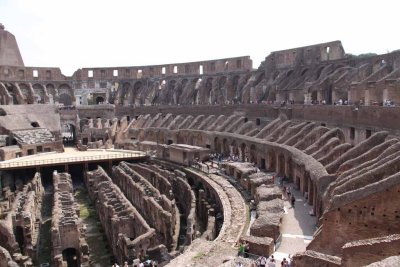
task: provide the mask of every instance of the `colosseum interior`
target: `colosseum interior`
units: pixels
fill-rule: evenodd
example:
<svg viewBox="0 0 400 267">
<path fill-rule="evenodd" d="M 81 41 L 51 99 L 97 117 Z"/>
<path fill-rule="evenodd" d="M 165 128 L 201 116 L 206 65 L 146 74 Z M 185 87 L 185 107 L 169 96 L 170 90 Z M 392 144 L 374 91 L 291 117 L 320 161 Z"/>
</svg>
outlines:
<svg viewBox="0 0 400 267">
<path fill-rule="evenodd" d="M 77 69 L 72 76 L 64 76 L 59 68 L 25 67 L 15 37 L 0 25 L 0 266 L 51 266 L 64 267 L 87 266 L 139 266 L 140 262 L 153 262 L 153 266 L 236 266 L 238 262 L 250 267 L 259 256 L 291 259 L 292 266 L 399 266 L 400 258 L 400 92 L 400 50 L 380 55 L 355 56 L 346 54 L 340 40 L 273 52 L 255 69 L 249 56 L 163 65 Z M 243 241 L 247 243 L 245 253 L 237 253 Z"/>
</svg>

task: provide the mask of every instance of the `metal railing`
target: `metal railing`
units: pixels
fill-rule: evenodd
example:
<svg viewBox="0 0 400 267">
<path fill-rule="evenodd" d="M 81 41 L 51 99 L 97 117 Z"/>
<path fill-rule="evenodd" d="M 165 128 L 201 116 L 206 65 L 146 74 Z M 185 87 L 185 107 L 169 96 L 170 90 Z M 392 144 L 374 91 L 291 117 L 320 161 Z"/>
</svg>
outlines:
<svg viewBox="0 0 400 267">
<path fill-rule="evenodd" d="M 147 155 L 143 152 L 138 152 L 134 151 L 136 152 L 125 153 L 111 154 L 84 156 L 69 157 L 61 158 L 46 159 L 40 160 L 41 159 L 24 160 L 12 162 L 0 162 L 0 169 L 14 168 L 18 167 L 35 166 L 51 165 L 55 164 L 66 163 L 80 162 L 95 161 L 113 159 L 132 158 L 143 157 Z"/>
</svg>

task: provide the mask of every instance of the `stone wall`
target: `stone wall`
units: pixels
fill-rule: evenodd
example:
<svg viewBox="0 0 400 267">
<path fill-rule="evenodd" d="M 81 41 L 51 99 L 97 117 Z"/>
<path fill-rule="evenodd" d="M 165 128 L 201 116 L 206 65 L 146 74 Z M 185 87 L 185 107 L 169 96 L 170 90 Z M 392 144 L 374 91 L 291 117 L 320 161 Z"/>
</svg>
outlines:
<svg viewBox="0 0 400 267">
<path fill-rule="evenodd" d="M 54 264 L 57 267 L 63 267 L 72 264 L 76 264 L 80 266 L 88 266 L 88 246 L 85 241 L 85 235 L 82 223 L 79 217 L 80 209 L 74 198 L 73 193 L 74 192 L 71 177 L 68 173 L 61 173 L 53 172 L 53 181 L 54 189 L 52 223 L 51 231 L 52 247 L 53 251 L 52 252 Z M 71 256 L 67 254 L 71 252 Z"/>
<path fill-rule="evenodd" d="M 113 166 L 112 178 L 115 184 L 119 186 L 126 196 L 142 215 L 151 226 L 155 228 L 161 239 L 160 242 L 165 244 L 169 249 L 172 243 L 175 229 L 176 216 L 175 201 L 168 199 L 168 197 L 162 194 L 148 181 L 139 173 L 134 170 L 134 164 L 131 164 L 122 162 L 117 166 Z"/>
<path fill-rule="evenodd" d="M 39 173 L 36 173 L 32 180 L 23 187 L 22 191 L 17 193 L 15 199 L 15 218 L 13 221 L 14 232 L 22 254 L 30 257 L 31 259 L 36 260 L 38 245 L 38 238 L 41 220 L 41 211 L 42 201 L 44 193 L 44 189 L 41 182 L 41 177 Z"/>
<path fill-rule="evenodd" d="M 104 229 L 111 248 L 115 257 L 120 264 L 126 261 L 131 265 L 133 260 L 145 255 L 147 250 L 155 246 L 158 242 L 156 238 L 156 231 L 148 225 L 146 221 L 124 195 L 102 168 L 99 167 L 98 170 L 87 172 L 85 178 L 85 183 L 89 193 L 90 197 L 94 202 L 102 225 Z"/>
</svg>

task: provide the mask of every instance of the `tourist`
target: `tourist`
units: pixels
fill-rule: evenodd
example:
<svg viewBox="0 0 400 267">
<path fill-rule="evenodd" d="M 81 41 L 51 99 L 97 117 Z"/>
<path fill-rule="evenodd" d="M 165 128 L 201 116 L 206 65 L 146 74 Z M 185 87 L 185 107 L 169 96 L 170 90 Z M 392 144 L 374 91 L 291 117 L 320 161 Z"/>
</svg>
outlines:
<svg viewBox="0 0 400 267">
<path fill-rule="evenodd" d="M 273 255 L 271 255 L 270 260 L 269 258 L 268 265 L 266 266 L 271 267 L 276 267 L 276 263 Z"/>
<path fill-rule="evenodd" d="M 295 205 L 295 200 L 296 202 L 294 195 L 292 195 L 291 198 L 291 203 L 294 209 Z"/>
<path fill-rule="evenodd" d="M 258 266 L 261 267 L 265 267 L 267 263 L 267 259 L 263 256 L 260 256 L 257 260 Z"/>
<path fill-rule="evenodd" d="M 289 267 L 289 262 L 285 259 L 287 258 L 283 258 L 282 263 L 281 261 L 281 266 L 284 267 Z"/>
</svg>

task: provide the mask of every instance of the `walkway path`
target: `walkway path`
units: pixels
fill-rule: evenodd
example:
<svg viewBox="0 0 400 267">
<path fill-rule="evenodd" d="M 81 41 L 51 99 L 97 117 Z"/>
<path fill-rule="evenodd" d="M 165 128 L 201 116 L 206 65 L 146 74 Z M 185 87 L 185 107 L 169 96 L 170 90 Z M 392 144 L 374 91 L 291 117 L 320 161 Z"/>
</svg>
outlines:
<svg viewBox="0 0 400 267">
<path fill-rule="evenodd" d="M 104 160 L 120 160 L 138 158 L 142 158 L 146 156 L 145 152 L 137 151 L 126 150 L 102 149 L 93 149 L 85 151 L 79 151 L 73 148 L 65 148 L 65 152 L 61 153 L 51 152 L 22 157 L 0 162 L 0 170 L 5 169 L 21 168 L 29 166 L 45 166 L 59 164 L 65 164 L 73 162 L 94 162 Z"/>
<path fill-rule="evenodd" d="M 284 202 L 285 214 L 281 225 L 282 241 L 279 247 L 274 254 L 275 258 L 280 261 L 284 258 L 288 258 L 289 254 L 292 255 L 298 252 L 302 252 L 306 250 L 306 246 L 310 243 L 312 236 L 316 229 L 316 217 L 308 214 L 312 207 L 308 204 L 300 192 L 293 189 L 293 184 L 284 183 L 286 187 L 290 186 L 292 194 L 294 194 L 296 200 L 294 208 L 291 205 L 285 193 L 284 196 Z"/>
<path fill-rule="evenodd" d="M 206 182 L 213 186 L 220 198 L 224 214 L 224 223 L 217 238 L 213 241 L 207 241 L 203 239 L 196 239 L 188 249 L 181 255 L 171 261 L 167 266 L 218 266 L 223 263 L 224 260 L 234 258 L 237 253 L 237 248 L 234 247 L 239 238 L 242 234 L 247 224 L 248 213 L 245 201 L 238 190 L 227 181 L 224 177 L 214 174 L 207 175 L 196 170 L 191 169 L 191 171 L 201 175 Z"/>
</svg>

